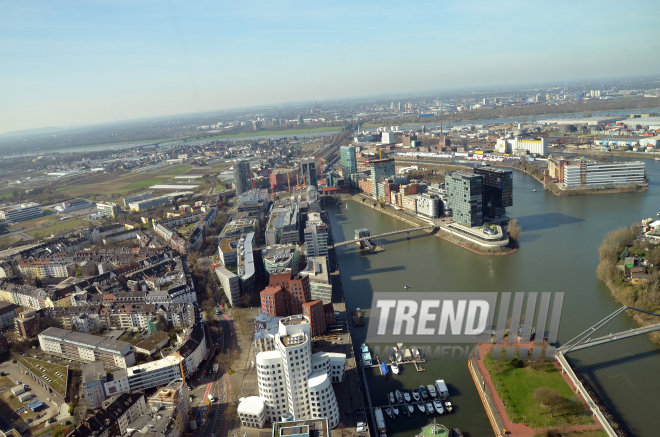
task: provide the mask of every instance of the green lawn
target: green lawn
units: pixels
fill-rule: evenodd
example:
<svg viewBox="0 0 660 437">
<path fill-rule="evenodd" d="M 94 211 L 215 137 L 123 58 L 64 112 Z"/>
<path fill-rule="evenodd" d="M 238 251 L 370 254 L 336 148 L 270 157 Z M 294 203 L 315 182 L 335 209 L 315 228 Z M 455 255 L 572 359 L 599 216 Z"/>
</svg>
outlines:
<svg viewBox="0 0 660 437">
<path fill-rule="evenodd" d="M 8 245 L 13 244 L 21 240 L 21 238 L 17 236 L 13 235 L 8 235 L 4 236 L 0 236 L 0 246 Z"/>
<path fill-rule="evenodd" d="M 43 236 L 47 236 L 53 234 L 57 234 L 68 231 L 75 228 L 86 225 L 90 222 L 80 219 L 75 219 L 73 220 L 59 222 L 53 225 L 48 226 L 43 228 L 37 229 L 31 231 L 27 231 L 28 234 L 36 238 Z"/>
<path fill-rule="evenodd" d="M 550 361 L 545 361 L 535 369 L 529 362 L 524 362 L 525 367 L 519 368 L 513 367 L 518 361 L 492 360 L 490 354 L 484 357 L 484 362 L 491 376 L 500 397 L 506 406 L 507 413 L 513 422 L 524 423 L 533 428 L 558 427 L 594 423 L 594 421 L 572 391 L 559 372 Z M 538 387 L 546 387 L 558 390 L 563 399 L 563 405 L 555 409 L 553 414 L 548 406 L 538 406 L 533 394 Z"/>
<path fill-rule="evenodd" d="M 204 138 L 204 140 L 234 138 L 243 138 L 267 136 L 294 136 L 298 134 L 306 134 L 330 132 L 339 132 L 342 127 L 318 127 L 320 128 L 306 129 L 290 129 L 275 131 L 263 131 L 244 133 L 218 135 L 210 137 Z"/>
<path fill-rule="evenodd" d="M 12 224 L 8 227 L 11 229 L 15 229 L 20 228 L 29 229 L 34 227 L 41 226 L 54 221 L 58 221 L 58 217 L 53 215 L 47 215 L 40 217 L 36 218 L 15 223 Z"/>
<path fill-rule="evenodd" d="M 51 364 L 46 361 L 32 358 L 21 357 L 18 362 L 20 362 L 36 375 L 48 377 L 53 381 L 49 382 L 44 379 L 44 382 L 50 386 L 59 393 L 64 394 L 65 392 L 67 381 L 67 368 L 68 367 L 56 364 Z M 23 383 L 30 385 L 32 378 L 24 377 Z M 56 376 L 55 372 L 59 372 L 63 377 Z"/>
</svg>

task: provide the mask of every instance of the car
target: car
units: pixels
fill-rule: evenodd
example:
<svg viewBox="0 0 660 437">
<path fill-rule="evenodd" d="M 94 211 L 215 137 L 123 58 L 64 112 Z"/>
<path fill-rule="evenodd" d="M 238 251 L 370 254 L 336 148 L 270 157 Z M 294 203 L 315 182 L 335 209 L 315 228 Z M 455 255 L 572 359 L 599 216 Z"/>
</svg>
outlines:
<svg viewBox="0 0 660 437">
<path fill-rule="evenodd" d="M 368 425 L 364 422 L 359 422 L 355 425 L 358 427 L 365 427 Z"/>
<path fill-rule="evenodd" d="M 0 376 L 5 376 L 6 375 L 5 372 L 0 372 Z"/>
<path fill-rule="evenodd" d="M 367 428 L 363 426 L 359 426 L 361 427 L 357 427 L 356 431 L 359 433 L 362 433 L 367 432 Z"/>
<path fill-rule="evenodd" d="M 12 363 L 16 364 L 17 362 L 17 360 L 13 360 Z"/>
<path fill-rule="evenodd" d="M 51 419 L 50 417 L 47 421 L 47 423 L 52 423 L 56 422 L 56 419 L 51 417 Z"/>
</svg>

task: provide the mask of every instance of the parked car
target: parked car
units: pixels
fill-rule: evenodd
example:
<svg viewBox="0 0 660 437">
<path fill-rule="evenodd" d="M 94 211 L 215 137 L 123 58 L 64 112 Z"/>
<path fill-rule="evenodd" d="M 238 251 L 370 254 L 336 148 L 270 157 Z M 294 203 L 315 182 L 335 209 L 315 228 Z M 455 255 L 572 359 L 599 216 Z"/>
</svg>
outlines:
<svg viewBox="0 0 660 437">
<path fill-rule="evenodd" d="M 359 433 L 362 433 L 367 432 L 367 428 L 365 427 L 357 427 L 356 431 Z"/>
<path fill-rule="evenodd" d="M 57 420 L 56 419 L 51 417 L 51 419 L 50 417 L 47 421 L 47 423 L 53 423 Z"/>
</svg>

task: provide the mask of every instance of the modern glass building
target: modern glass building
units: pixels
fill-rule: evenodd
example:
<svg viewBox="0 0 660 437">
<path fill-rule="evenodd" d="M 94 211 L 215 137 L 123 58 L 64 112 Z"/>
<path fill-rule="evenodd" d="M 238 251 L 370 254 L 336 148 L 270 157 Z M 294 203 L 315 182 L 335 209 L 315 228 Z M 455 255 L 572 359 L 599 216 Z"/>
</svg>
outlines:
<svg viewBox="0 0 660 437">
<path fill-rule="evenodd" d="M 371 173 L 370 180 L 371 178 L 372 195 L 377 198 L 384 198 L 384 190 L 379 191 L 378 185 L 386 179 L 394 175 L 395 175 L 395 160 L 392 158 L 388 159 L 383 159 L 366 161 L 366 164 L 370 165 Z"/>
<path fill-rule="evenodd" d="M 445 186 L 448 206 L 453 211 L 453 220 L 458 223 L 470 227 L 481 226 L 483 222 L 482 210 L 483 206 L 482 194 L 483 176 L 475 174 L 469 174 L 455 171 L 445 173 Z"/>
<path fill-rule="evenodd" d="M 507 216 L 505 208 L 513 205 L 513 181 L 512 170 L 491 167 L 481 168 L 476 167 L 474 171 L 477 174 L 482 176 L 483 180 L 482 213 L 484 218 L 495 219 L 501 219 Z"/>
<path fill-rule="evenodd" d="M 357 173 L 357 169 L 356 152 L 354 146 L 341 146 L 340 149 L 340 155 L 342 171 L 342 175 L 346 180 L 350 180 L 350 175 Z"/>
<path fill-rule="evenodd" d="M 239 196 L 244 193 L 251 189 L 250 182 L 250 165 L 248 161 L 239 161 L 234 164 L 234 178 L 236 190 L 236 195 Z"/>
</svg>

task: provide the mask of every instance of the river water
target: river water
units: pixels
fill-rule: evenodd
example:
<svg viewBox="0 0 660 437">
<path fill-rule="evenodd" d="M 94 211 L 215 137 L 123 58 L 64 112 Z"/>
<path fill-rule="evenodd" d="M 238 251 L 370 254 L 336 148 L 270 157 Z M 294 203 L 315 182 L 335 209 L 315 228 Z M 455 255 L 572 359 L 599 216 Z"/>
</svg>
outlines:
<svg viewBox="0 0 660 437">
<path fill-rule="evenodd" d="M 660 208 L 660 162 L 646 161 L 651 190 L 641 193 L 558 197 L 543 191 L 539 182 L 525 174 L 514 172 L 514 206 L 507 209 L 508 216 L 518 219 L 523 230 L 518 251 L 512 255 L 491 257 L 478 255 L 431 235 L 414 235 L 408 241 L 404 233 L 384 238 L 386 251 L 376 254 L 363 252 L 353 245 L 337 247 L 337 254 L 348 311 L 370 308 L 373 291 L 404 291 L 404 285 L 411 285 L 410 291 L 566 292 L 559 334 L 559 344 L 569 340 L 620 307 L 614 300 L 606 286 L 597 279 L 595 273 L 598 262 L 598 249 L 605 233 L 644 218 L 655 217 Z M 657 375 L 660 368 L 660 348 L 643 336 L 569 354 L 569 360 L 586 378 L 632 436 L 660 436 L 660 379 Z M 443 379 L 449 384 L 451 399 L 456 406 L 454 414 L 441 416 L 437 420 L 450 428 L 459 427 L 473 437 L 494 435 L 465 361 L 436 360 L 425 363 L 426 372 L 417 373 L 411 365 L 405 365 L 401 375 L 382 377 L 377 369 L 368 369 L 367 376 L 373 405 L 386 405 L 386 394 L 391 391 L 431 384 L 437 379 Z M 353 238 L 354 229 L 366 227 L 374 234 L 411 226 L 355 202 L 349 201 L 347 206 L 330 206 L 333 237 L 336 242 Z M 412 418 L 388 419 L 388 435 L 395 437 L 410 437 L 433 419 L 416 411 Z M 622 314 L 601 335 L 637 327 L 628 316 Z M 353 339 L 357 349 L 365 339 L 366 328 L 355 328 Z"/>
</svg>

